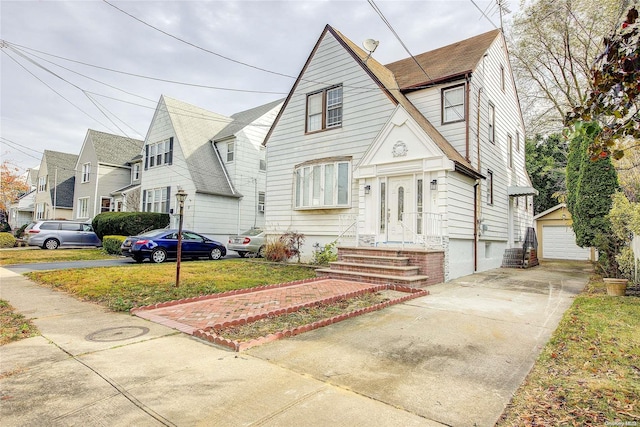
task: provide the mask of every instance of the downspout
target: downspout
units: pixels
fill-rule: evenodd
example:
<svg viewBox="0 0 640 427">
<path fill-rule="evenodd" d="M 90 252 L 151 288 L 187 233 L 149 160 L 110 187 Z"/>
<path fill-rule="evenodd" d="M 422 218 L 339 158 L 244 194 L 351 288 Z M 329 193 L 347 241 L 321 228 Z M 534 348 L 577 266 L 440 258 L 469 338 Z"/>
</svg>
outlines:
<svg viewBox="0 0 640 427">
<path fill-rule="evenodd" d="M 99 165 L 97 162 L 96 164 L 95 180 L 94 201 L 94 209 L 92 218 L 96 216 L 99 213 L 97 212 L 98 206 L 98 181 Z"/>
<path fill-rule="evenodd" d="M 465 159 L 470 163 L 470 140 L 469 136 L 470 132 L 470 127 L 469 112 L 470 108 L 469 104 L 470 96 L 470 86 L 471 88 L 470 80 L 470 76 L 468 73 L 466 76 L 465 107 L 465 138 L 466 148 Z"/>
<path fill-rule="evenodd" d="M 477 179 L 474 185 L 474 219 L 473 217 L 474 225 L 474 230 L 473 234 L 474 238 L 473 252 L 474 262 L 474 273 L 478 271 L 478 244 L 479 240 L 478 231 L 479 226 L 478 221 L 478 190 L 479 182 Z"/>
<path fill-rule="evenodd" d="M 56 219 L 56 215 L 57 197 L 57 177 L 58 169 L 56 166 L 54 174 L 54 191 L 53 210 L 53 217 L 50 219 Z"/>
</svg>

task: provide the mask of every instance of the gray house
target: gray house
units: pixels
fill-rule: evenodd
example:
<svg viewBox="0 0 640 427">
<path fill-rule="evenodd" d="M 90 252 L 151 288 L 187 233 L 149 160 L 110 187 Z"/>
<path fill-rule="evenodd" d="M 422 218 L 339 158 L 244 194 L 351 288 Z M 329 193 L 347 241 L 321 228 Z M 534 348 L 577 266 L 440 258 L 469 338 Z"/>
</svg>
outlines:
<svg viewBox="0 0 640 427">
<path fill-rule="evenodd" d="M 71 219 L 73 216 L 73 210 L 75 175 L 75 168 L 78 157 L 77 155 L 49 150 L 45 150 L 38 171 L 36 191 L 34 202 L 35 206 L 33 220 L 48 219 Z"/>
<path fill-rule="evenodd" d="M 112 193 L 131 184 L 132 178 L 132 166 L 134 157 L 139 156 L 143 146 L 143 141 L 88 129 L 86 136 L 75 166 L 75 176 L 74 209 L 73 218 L 78 220 L 89 221 L 99 213 L 122 210 L 122 205 L 115 202 Z"/>
</svg>

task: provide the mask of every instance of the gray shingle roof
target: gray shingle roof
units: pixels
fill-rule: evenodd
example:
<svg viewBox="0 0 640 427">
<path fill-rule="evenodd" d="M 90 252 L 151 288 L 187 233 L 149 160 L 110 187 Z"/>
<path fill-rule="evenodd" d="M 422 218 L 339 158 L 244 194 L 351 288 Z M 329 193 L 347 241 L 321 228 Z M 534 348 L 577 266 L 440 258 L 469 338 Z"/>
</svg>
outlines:
<svg viewBox="0 0 640 427">
<path fill-rule="evenodd" d="M 159 109 L 164 104 L 169 115 L 179 144 L 184 156 L 193 182 L 197 192 L 209 194 L 238 197 L 242 196 L 228 181 L 223 165 L 214 150 L 210 141 L 212 137 L 218 133 L 231 122 L 231 118 L 167 97 L 163 95 L 160 102 Z"/>
<path fill-rule="evenodd" d="M 130 161 L 136 156 L 141 154 L 144 141 L 120 136 L 89 129 L 87 133 L 87 140 L 93 145 L 97 158 L 98 162 L 117 165 L 124 165 Z"/>
<path fill-rule="evenodd" d="M 274 108 L 279 104 L 283 103 L 284 99 L 280 99 L 275 101 L 237 113 L 232 115 L 233 122 L 228 125 L 212 138 L 215 142 L 234 135 L 247 126 Z"/>
<path fill-rule="evenodd" d="M 75 166 L 79 155 L 77 155 L 49 150 L 45 150 L 43 157 L 46 164 L 51 198 L 53 204 L 57 207 L 62 207 L 73 208 L 73 202 L 75 179 Z"/>
</svg>

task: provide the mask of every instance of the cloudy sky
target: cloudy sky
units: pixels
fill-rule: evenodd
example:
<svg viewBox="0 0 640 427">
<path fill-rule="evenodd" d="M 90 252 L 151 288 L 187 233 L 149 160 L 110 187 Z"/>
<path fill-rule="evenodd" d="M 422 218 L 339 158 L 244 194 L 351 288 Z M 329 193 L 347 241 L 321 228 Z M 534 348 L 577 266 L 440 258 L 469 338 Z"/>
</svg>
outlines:
<svg viewBox="0 0 640 427">
<path fill-rule="evenodd" d="M 357 44 L 370 37 L 381 42 L 373 56 L 383 64 L 407 57 L 403 47 L 372 6 L 377 6 L 413 55 L 494 29 L 500 21 L 495 0 L 394 1 L 374 0 L 340 1 L 330 0 L 252 1 L 14 1 L 0 0 L 2 52 L 0 59 L 0 155 L 20 168 L 37 167 L 44 149 L 78 154 L 88 128 L 144 140 L 159 97 L 163 94 L 224 115 L 230 115 L 286 96 L 326 24 L 330 24 Z M 518 8 L 518 0 L 508 3 L 511 10 Z"/>
</svg>

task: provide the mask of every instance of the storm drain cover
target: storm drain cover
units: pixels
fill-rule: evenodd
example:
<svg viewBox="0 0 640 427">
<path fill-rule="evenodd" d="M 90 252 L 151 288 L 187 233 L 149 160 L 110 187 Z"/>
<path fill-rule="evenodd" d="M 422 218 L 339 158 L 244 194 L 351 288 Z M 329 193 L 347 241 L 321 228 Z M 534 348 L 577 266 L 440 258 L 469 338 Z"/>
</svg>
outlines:
<svg viewBox="0 0 640 427">
<path fill-rule="evenodd" d="M 134 326 L 126 326 L 122 327 L 116 327 L 99 330 L 90 334 L 85 337 L 86 340 L 96 342 L 109 342 L 118 341 L 136 338 L 144 335 L 149 332 L 149 328 Z"/>
</svg>

